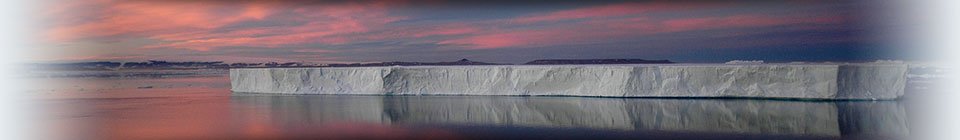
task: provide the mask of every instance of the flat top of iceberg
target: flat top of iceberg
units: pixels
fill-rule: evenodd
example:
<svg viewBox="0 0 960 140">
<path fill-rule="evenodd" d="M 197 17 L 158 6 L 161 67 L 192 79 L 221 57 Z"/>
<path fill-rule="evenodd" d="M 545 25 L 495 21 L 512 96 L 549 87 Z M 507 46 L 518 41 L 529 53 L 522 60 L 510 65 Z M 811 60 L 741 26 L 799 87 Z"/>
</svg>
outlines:
<svg viewBox="0 0 960 140">
<path fill-rule="evenodd" d="M 551 65 L 458 65 L 436 66 L 382 66 L 360 67 L 310 67 L 288 68 L 232 68 L 235 69 L 315 69 L 319 68 L 324 69 L 371 69 L 394 68 L 488 68 L 492 67 L 515 68 L 530 68 L 553 67 L 611 67 L 609 68 L 624 67 L 651 66 L 680 67 L 732 67 L 755 66 L 793 66 L 816 67 L 829 67 L 846 65 L 863 66 L 865 65 L 870 66 L 887 66 L 904 65 L 906 64 L 890 63 L 762 63 L 758 64 L 756 63 L 734 64 L 708 63 L 676 63 L 672 64 L 573 64 Z"/>
</svg>

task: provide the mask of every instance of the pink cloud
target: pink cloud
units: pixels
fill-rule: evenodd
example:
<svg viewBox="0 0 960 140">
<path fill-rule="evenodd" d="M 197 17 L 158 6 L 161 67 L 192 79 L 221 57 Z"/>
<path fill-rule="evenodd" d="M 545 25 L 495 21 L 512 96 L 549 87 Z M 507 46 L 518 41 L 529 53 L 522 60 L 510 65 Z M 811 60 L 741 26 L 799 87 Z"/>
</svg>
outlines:
<svg viewBox="0 0 960 140">
<path fill-rule="evenodd" d="M 386 10 L 387 6 L 377 3 L 370 4 L 357 4 L 294 8 L 292 12 L 299 14 L 302 19 L 309 20 L 305 25 L 292 26 L 240 29 L 224 33 L 211 33 L 211 31 L 196 33 L 161 35 L 154 36 L 152 38 L 171 42 L 144 47 L 148 48 L 158 48 L 167 47 L 207 51 L 213 48 L 231 46 L 276 47 L 283 45 L 292 45 L 309 43 L 342 44 L 350 42 L 355 39 L 339 36 L 350 34 L 364 33 L 382 27 L 391 22 L 403 19 L 405 17 L 388 16 Z"/>
<path fill-rule="evenodd" d="M 508 19 L 499 23 L 509 25 L 519 25 L 533 23 L 572 20 L 578 21 L 559 23 L 555 23 L 534 29 L 516 29 L 508 30 L 495 28 L 478 31 L 473 31 L 466 37 L 440 41 L 439 44 L 464 46 L 468 49 L 486 49 L 510 47 L 535 47 L 555 45 L 566 45 L 581 44 L 631 38 L 655 34 L 727 28 L 745 28 L 800 24 L 836 24 L 844 21 L 847 17 L 828 16 L 817 16 L 811 17 L 800 14 L 774 16 L 751 13 L 706 17 L 697 17 L 651 18 L 647 14 L 655 12 L 664 12 L 688 10 L 698 10 L 721 7 L 722 3 L 620 3 L 605 5 L 579 8 L 531 15 Z"/>
<path fill-rule="evenodd" d="M 527 32 L 511 32 L 509 33 L 498 33 L 481 35 L 468 37 L 459 39 L 449 40 L 438 42 L 438 44 L 453 45 L 468 45 L 470 49 L 487 49 L 507 47 L 516 46 L 525 44 L 531 40 L 535 38 L 539 38 L 543 33 Z"/>
<path fill-rule="evenodd" d="M 756 27 L 780 25 L 793 24 L 802 24 L 806 23 L 813 24 L 827 24 L 840 22 L 839 17 L 817 17 L 813 18 L 795 17 L 776 17 L 757 15 L 733 15 L 735 16 L 717 17 L 695 18 L 677 19 L 667 20 L 662 23 L 668 30 L 675 31 L 683 31 L 705 29 L 723 28 L 742 27 Z"/>
<path fill-rule="evenodd" d="M 601 32 L 591 31 L 599 28 L 593 28 L 595 27 L 573 28 L 567 26 L 560 26 L 560 27 L 526 30 L 502 30 L 490 31 L 472 35 L 462 38 L 441 41 L 437 44 L 466 46 L 467 49 L 489 49 L 511 47 L 540 47 L 544 46 L 565 44 L 570 45 L 575 44 L 590 43 L 595 41 L 599 38 L 607 38 L 620 33 L 616 32 Z"/>
<path fill-rule="evenodd" d="M 271 11 L 261 5 L 255 4 L 247 4 L 240 6 L 239 12 L 219 13 L 215 13 L 216 10 L 221 9 L 228 8 L 227 5 L 220 5 L 206 4 L 198 2 L 194 3 L 185 2 L 181 3 L 167 2 L 127 1 L 91 1 L 97 3 L 97 7 L 103 7 L 103 9 L 99 9 L 88 7 L 71 7 L 76 9 L 66 10 L 69 11 L 84 11 L 93 10 L 101 15 L 94 20 L 87 22 L 54 27 L 48 32 L 52 40 L 63 41 L 95 37 L 101 37 L 117 35 L 145 35 L 159 33 L 165 33 L 183 31 L 213 29 L 229 24 L 243 21 L 256 20 L 260 20 L 269 15 Z M 68 15 L 70 13 L 62 13 Z"/>
<path fill-rule="evenodd" d="M 481 31 L 480 27 L 477 27 L 464 24 L 453 24 L 455 25 L 437 26 L 428 29 L 418 30 L 410 30 L 409 28 L 407 32 L 413 32 L 411 36 L 416 37 L 438 36 L 439 35 L 459 35 L 479 32 Z"/>
<path fill-rule="evenodd" d="M 628 35 L 639 35 L 657 33 L 663 27 L 656 21 L 650 20 L 644 15 L 653 12 L 663 12 L 715 7 L 717 4 L 709 3 L 705 4 L 701 3 L 620 3 L 587 7 L 536 14 L 507 19 L 500 21 L 494 21 L 500 24 L 513 25 L 545 22 L 590 19 L 576 22 L 552 24 L 539 29 L 526 29 L 504 30 L 499 29 L 471 30 L 468 37 L 441 41 L 438 44 L 466 46 L 467 49 L 486 49 L 510 47 L 532 47 L 567 44 L 578 44 L 595 42 L 626 37 L 636 37 Z M 478 29 L 476 28 L 464 28 L 468 29 Z"/>
<path fill-rule="evenodd" d="M 320 49 L 300 49 L 296 50 L 293 50 L 293 52 L 310 53 L 332 53 L 336 52 L 336 51 Z"/>
<path fill-rule="evenodd" d="M 99 11 L 101 17 L 87 22 L 61 25 L 50 29 L 49 34 L 51 40 L 64 42 L 100 37 L 107 37 L 121 35 L 128 37 L 143 37 L 160 41 L 159 43 L 142 48 L 175 48 L 202 51 L 208 51 L 214 48 L 230 46 L 272 47 L 310 43 L 342 44 L 355 40 L 351 38 L 339 37 L 341 35 L 363 33 L 375 29 L 381 28 L 388 23 L 403 19 L 405 17 L 390 16 L 386 10 L 390 3 L 385 2 L 367 3 L 349 3 L 333 5 L 298 5 L 280 4 L 264 1 L 256 1 L 231 4 L 217 3 L 213 4 L 201 2 L 168 2 L 146 1 L 94 1 L 98 7 L 105 7 Z M 292 13 L 293 19 L 306 24 L 295 26 L 282 26 L 239 28 L 225 31 L 219 29 L 228 25 L 242 22 L 264 20 L 275 13 Z M 89 5 L 85 6 L 62 6 L 76 11 L 81 10 L 91 10 Z M 69 15 L 56 10 L 50 12 Z"/>
<path fill-rule="evenodd" d="M 532 14 L 518 17 L 480 21 L 439 21 L 410 22 L 416 24 L 394 24 L 408 17 L 393 15 L 390 10 L 398 3 L 387 2 L 357 3 L 339 3 L 331 5 L 295 5 L 287 3 L 266 1 L 246 1 L 235 3 L 206 4 L 202 2 L 178 1 L 174 2 L 92 0 L 87 3 L 70 3 L 52 8 L 47 12 L 58 15 L 64 20 L 49 31 L 52 39 L 58 41 L 98 41 L 103 38 L 115 39 L 120 38 L 146 39 L 155 44 L 143 46 L 132 46 L 138 51 L 127 51 L 127 55 L 146 54 L 153 49 L 180 49 L 177 51 L 211 51 L 219 48 L 235 46 L 254 47 L 274 47 L 316 45 L 335 45 L 371 41 L 395 40 L 417 42 L 436 42 L 442 45 L 460 46 L 464 49 L 490 49 L 514 47 L 538 47 L 603 43 L 633 39 L 656 34 L 731 28 L 747 28 L 799 24 L 826 25 L 845 22 L 849 17 L 802 14 L 788 14 L 773 16 L 750 12 L 728 15 L 685 15 L 661 17 L 650 16 L 659 13 L 717 8 L 720 3 L 624 3 L 594 6 Z M 302 49 L 292 51 L 303 54 L 308 53 L 323 54 L 337 52 L 329 50 Z M 133 59 L 119 57 L 82 55 L 82 59 Z M 283 25 L 259 25 L 255 27 L 244 23 L 289 22 Z M 220 59 L 261 60 L 255 57 L 220 57 L 210 57 Z M 94 11 L 81 14 L 70 14 L 71 11 Z M 74 15 L 85 18 L 69 18 Z M 535 25 L 530 23 L 550 23 Z"/>
<path fill-rule="evenodd" d="M 657 20 L 644 17 L 596 19 L 580 22 L 557 24 L 540 29 L 528 30 L 497 30 L 481 32 L 462 38 L 440 41 L 439 44 L 466 46 L 465 49 L 487 49 L 511 47 L 538 47 L 556 45 L 572 45 L 599 42 L 638 37 L 656 34 L 727 28 L 743 28 L 762 27 L 797 24 L 810 24 L 823 25 L 843 22 L 845 18 L 832 16 L 818 17 L 787 16 L 781 17 L 747 14 L 737 15 L 710 17 L 684 18 Z"/>
<path fill-rule="evenodd" d="M 634 16 L 650 12 L 660 12 L 671 11 L 686 10 L 709 7 L 712 4 L 697 4 L 689 3 L 685 4 L 669 3 L 659 3 L 650 2 L 646 3 L 622 3 L 596 6 L 566 10 L 520 17 L 512 19 L 512 22 L 519 23 L 528 23 L 543 22 L 567 20 L 593 18 L 604 18 L 622 16 Z"/>
</svg>

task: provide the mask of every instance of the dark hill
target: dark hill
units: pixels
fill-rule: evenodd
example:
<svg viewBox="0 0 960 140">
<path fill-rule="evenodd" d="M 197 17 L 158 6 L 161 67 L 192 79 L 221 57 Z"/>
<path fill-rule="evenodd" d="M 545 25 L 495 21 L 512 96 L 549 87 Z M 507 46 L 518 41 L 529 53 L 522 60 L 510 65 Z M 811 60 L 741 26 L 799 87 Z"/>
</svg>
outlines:
<svg viewBox="0 0 960 140">
<path fill-rule="evenodd" d="M 511 65 L 509 64 L 489 63 L 485 62 L 473 61 L 466 59 L 462 59 L 458 61 L 448 62 L 391 62 L 369 63 L 364 63 L 342 64 L 329 64 L 326 66 L 333 67 L 357 67 L 380 66 L 437 66 L 460 65 Z"/>
<path fill-rule="evenodd" d="M 664 64 L 675 63 L 668 60 L 655 60 L 633 59 L 539 59 L 541 60 L 536 60 L 525 63 L 525 65 L 553 65 L 574 64 Z"/>
</svg>

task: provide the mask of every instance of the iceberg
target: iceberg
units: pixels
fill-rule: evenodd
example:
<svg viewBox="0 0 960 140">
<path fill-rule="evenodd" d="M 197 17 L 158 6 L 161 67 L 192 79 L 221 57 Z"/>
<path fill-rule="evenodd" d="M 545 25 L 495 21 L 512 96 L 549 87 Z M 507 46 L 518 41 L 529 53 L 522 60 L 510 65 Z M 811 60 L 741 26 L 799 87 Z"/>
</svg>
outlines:
<svg viewBox="0 0 960 140">
<path fill-rule="evenodd" d="M 906 82 L 907 66 L 903 64 L 888 64 L 868 63 L 866 64 L 641 64 L 619 65 L 507 65 L 485 66 L 405 66 L 383 67 L 333 67 L 311 68 L 246 68 L 230 70 L 231 90 L 235 92 L 293 94 L 340 94 L 363 95 L 500 95 L 523 96 L 581 96 L 604 97 L 651 97 L 690 98 L 776 98 L 799 99 L 848 100 L 892 100 L 903 96 Z"/>
</svg>

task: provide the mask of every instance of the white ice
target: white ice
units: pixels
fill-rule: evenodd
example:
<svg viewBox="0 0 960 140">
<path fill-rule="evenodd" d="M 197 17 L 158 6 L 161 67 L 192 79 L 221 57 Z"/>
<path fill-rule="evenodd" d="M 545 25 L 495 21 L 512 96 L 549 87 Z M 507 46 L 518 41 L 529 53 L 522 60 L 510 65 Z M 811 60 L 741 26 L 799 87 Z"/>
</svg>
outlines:
<svg viewBox="0 0 960 140">
<path fill-rule="evenodd" d="M 477 66 L 416 66 L 370 67 L 306 68 L 265 68 L 231 69 L 230 74 L 232 90 L 236 92 L 298 94 L 362 94 L 385 95 L 533 95 L 624 97 L 735 97 L 760 98 L 840 99 L 896 99 L 904 94 L 903 90 L 906 82 L 907 65 L 901 64 L 716 64 L 639 64 L 635 65 L 541 65 L 535 66 L 521 65 Z"/>
</svg>

